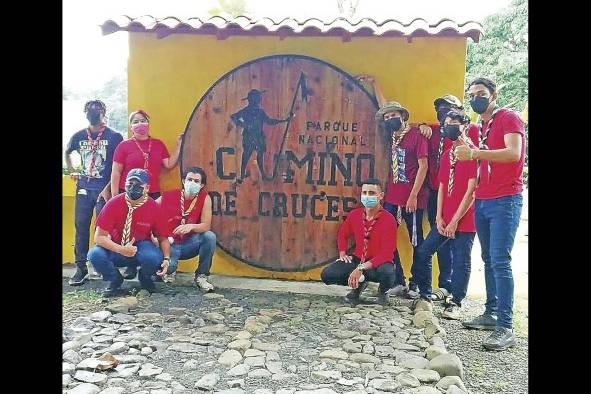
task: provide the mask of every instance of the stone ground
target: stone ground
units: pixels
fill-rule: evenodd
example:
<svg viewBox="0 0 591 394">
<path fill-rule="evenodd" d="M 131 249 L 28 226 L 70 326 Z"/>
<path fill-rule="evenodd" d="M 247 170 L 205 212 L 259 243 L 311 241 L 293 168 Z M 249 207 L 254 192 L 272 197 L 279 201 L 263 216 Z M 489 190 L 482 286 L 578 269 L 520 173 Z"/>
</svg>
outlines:
<svg viewBox="0 0 591 394">
<path fill-rule="evenodd" d="M 215 293 L 203 295 L 190 284 L 190 276 L 180 276 L 174 285 L 158 283 L 159 292 L 151 295 L 139 290 L 137 281 L 125 282 L 124 288 L 130 290 L 129 296 L 103 300 L 98 292 L 105 284 L 95 279 L 81 288 L 71 288 L 64 277 L 63 354 L 64 393 L 129 393 L 156 394 L 189 392 L 246 393 L 396 393 L 527 393 L 527 338 L 519 334 L 518 346 L 503 353 L 486 352 L 479 345 L 488 333 L 461 329 L 460 323 L 436 318 L 429 312 L 411 313 L 408 300 L 392 298 L 392 305 L 387 308 L 375 305 L 371 286 L 363 296 L 369 301 L 352 308 L 343 300 L 346 288 L 319 284 L 250 279 L 258 284 L 255 290 L 236 288 L 248 286 L 248 279 L 212 276 L 212 282 L 219 287 Z M 110 353 L 118 362 L 117 367 L 101 370 L 97 357 Z M 464 312 L 467 318 L 481 313 L 480 303 L 468 299 Z M 277 289 L 276 281 L 285 284 L 279 291 L 264 291 L 266 281 L 269 289 Z M 436 304 L 434 314 L 438 315 L 442 309 Z M 455 382 L 460 388 L 448 387 Z"/>
</svg>

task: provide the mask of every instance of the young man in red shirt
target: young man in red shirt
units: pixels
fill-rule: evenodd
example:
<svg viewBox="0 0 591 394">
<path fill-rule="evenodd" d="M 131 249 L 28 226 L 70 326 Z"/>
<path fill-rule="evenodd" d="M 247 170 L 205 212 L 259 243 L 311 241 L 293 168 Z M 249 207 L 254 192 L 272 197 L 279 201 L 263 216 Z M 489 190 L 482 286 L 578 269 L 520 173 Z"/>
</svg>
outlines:
<svg viewBox="0 0 591 394">
<path fill-rule="evenodd" d="M 475 192 L 475 216 L 476 230 L 481 246 L 485 269 L 485 280 L 487 296 L 484 314 L 468 322 L 464 322 L 464 326 L 471 328 L 495 330 L 483 343 L 484 348 L 491 350 L 504 350 L 515 344 L 515 336 L 512 329 L 512 313 L 514 290 L 514 285 L 511 267 L 511 253 L 520 219 L 523 201 L 521 193 L 523 186 L 522 176 L 525 154 L 525 132 L 524 123 L 518 114 L 508 108 L 499 108 L 496 104 L 497 95 L 495 82 L 485 78 L 477 78 L 469 84 L 467 91 L 472 109 L 480 115 L 479 148 L 463 144 L 455 148 L 458 160 L 476 160 L 479 166 L 478 183 Z"/>
<path fill-rule="evenodd" d="M 164 192 L 156 201 L 160 206 L 169 230 L 172 234 L 170 264 L 166 281 L 173 282 L 179 259 L 186 260 L 199 255 L 199 263 L 194 280 L 196 284 L 203 292 L 214 291 L 213 285 L 208 282 L 208 278 L 216 245 L 216 234 L 211 231 L 212 209 L 212 201 L 206 189 L 207 177 L 203 169 L 199 167 L 188 167 L 183 174 L 183 188 Z"/>
<path fill-rule="evenodd" d="M 381 201 L 384 196 L 380 182 L 376 180 L 368 180 L 362 184 L 361 201 L 363 206 L 352 210 L 339 228 L 337 244 L 339 252 L 339 257 L 337 261 L 325 267 L 321 274 L 322 281 L 328 285 L 332 284 L 347 285 L 353 289 L 346 298 L 354 304 L 358 303 L 360 294 L 367 286 L 368 281 L 379 283 L 378 296 L 378 303 L 385 306 L 389 304 L 387 292 L 394 284 L 395 277 L 392 257 L 396 249 L 396 237 L 392 237 L 392 229 L 396 230 L 397 226 L 396 221 L 392 215 L 381 207 Z M 347 239 L 352 236 L 356 242 L 353 256 L 347 255 Z"/>
<path fill-rule="evenodd" d="M 474 162 L 458 162 L 453 149 L 463 143 L 470 143 L 466 133 L 469 127 L 469 119 L 465 114 L 463 110 L 453 109 L 445 117 L 442 134 L 446 140 L 452 141 L 453 146 L 449 148 L 442 153 L 439 165 L 439 183 L 437 195 L 436 227 L 432 227 L 427 237 L 421 246 L 416 249 L 413 257 L 414 279 L 418 285 L 421 298 L 431 303 L 432 296 L 431 281 L 432 277 L 431 256 L 443 246 L 447 245 L 452 255 L 451 277 L 448 292 L 453 295 L 450 301 L 446 301 L 443 317 L 458 320 L 461 302 L 466 295 L 471 267 L 471 252 L 475 235 L 474 212 L 473 203 L 474 199 L 473 194 L 476 184 L 477 168 Z"/>
<path fill-rule="evenodd" d="M 390 172 L 386 190 L 384 208 L 395 217 L 398 225 L 404 220 L 406 224 L 413 251 L 422 244 L 423 240 L 422 220 L 424 211 L 427 207 L 428 191 L 424 185 L 428 167 L 428 141 L 420 132 L 418 128 L 409 124 L 409 112 L 397 102 L 386 102 L 375 115 L 379 127 L 384 127 L 387 135 L 391 136 L 391 149 Z M 396 268 L 396 287 L 391 291 L 396 294 L 401 292 L 405 285 L 405 278 L 398 251 L 394 257 Z M 412 277 L 409 284 L 408 295 L 412 298 L 418 298 L 419 294 Z M 411 267 L 411 273 L 414 277 L 414 267 Z M 396 238 L 396 231 L 391 235 Z"/>
<path fill-rule="evenodd" d="M 88 252 L 88 258 L 94 267 L 109 284 L 103 295 L 109 297 L 117 293 L 124 280 L 122 275 L 116 267 L 140 267 L 138 278 L 142 287 L 151 292 L 156 291 L 151 276 L 155 274 L 161 276 L 166 273 L 170 258 L 170 245 L 168 239 L 169 233 L 165 222 L 162 217 L 159 207 L 153 199 L 148 196 L 149 188 L 149 176 L 147 171 L 143 169 L 133 169 L 126 175 L 125 192 L 111 198 L 107 203 L 97 218 L 95 236 L 95 246 Z M 156 247 L 151 240 L 152 233 L 156 235 L 160 248 Z"/>
</svg>

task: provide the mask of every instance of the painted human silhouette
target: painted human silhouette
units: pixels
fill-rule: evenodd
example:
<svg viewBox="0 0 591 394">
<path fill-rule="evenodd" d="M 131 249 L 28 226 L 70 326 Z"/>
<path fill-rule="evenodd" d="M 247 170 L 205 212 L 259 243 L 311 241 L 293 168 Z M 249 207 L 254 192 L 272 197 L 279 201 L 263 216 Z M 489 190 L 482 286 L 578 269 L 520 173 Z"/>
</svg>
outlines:
<svg viewBox="0 0 591 394">
<path fill-rule="evenodd" d="M 257 152 L 257 162 L 261 176 L 265 181 L 273 178 L 267 177 L 264 171 L 264 154 L 266 150 L 266 143 L 263 128 L 263 124 L 274 125 L 288 121 L 294 115 L 292 114 L 285 119 L 274 119 L 269 117 L 261 107 L 261 96 L 263 92 L 253 88 L 243 100 L 248 100 L 248 105 L 239 111 L 231 115 L 231 120 L 239 127 L 243 127 L 242 136 L 242 142 L 243 150 L 242 154 L 240 176 L 237 182 L 241 183 L 243 179 L 250 175 L 244 171 L 254 150 Z"/>
</svg>

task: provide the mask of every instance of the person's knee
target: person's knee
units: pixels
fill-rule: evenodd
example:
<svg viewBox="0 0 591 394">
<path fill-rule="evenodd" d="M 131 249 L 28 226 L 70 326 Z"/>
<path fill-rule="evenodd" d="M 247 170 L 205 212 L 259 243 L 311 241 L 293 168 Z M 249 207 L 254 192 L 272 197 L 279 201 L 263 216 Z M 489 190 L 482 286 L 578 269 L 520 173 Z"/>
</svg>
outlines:
<svg viewBox="0 0 591 394">
<path fill-rule="evenodd" d="M 203 242 L 207 245 L 211 247 L 215 247 L 216 242 L 217 238 L 216 234 L 212 231 L 206 231 L 206 232 L 202 234 L 203 240 Z"/>
<path fill-rule="evenodd" d="M 108 253 L 107 253 L 106 249 L 103 248 L 95 245 L 89 251 L 87 255 L 87 258 L 92 264 L 99 263 L 106 261 L 108 257 Z"/>
<path fill-rule="evenodd" d="M 137 258 L 140 265 L 159 266 L 163 260 L 164 257 L 162 251 L 158 248 L 152 245 L 148 245 L 140 249 L 138 247 Z"/>
<path fill-rule="evenodd" d="M 321 280 L 326 284 L 332 284 L 334 281 L 334 271 L 331 264 L 327 266 L 322 270 L 321 275 Z"/>
</svg>

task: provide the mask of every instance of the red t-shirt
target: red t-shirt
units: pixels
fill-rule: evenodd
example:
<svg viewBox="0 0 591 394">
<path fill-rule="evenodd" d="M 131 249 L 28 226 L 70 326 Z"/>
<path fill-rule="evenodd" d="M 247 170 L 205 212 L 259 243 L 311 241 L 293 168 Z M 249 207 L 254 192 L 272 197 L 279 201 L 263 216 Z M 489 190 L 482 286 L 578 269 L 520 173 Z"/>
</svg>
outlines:
<svg viewBox="0 0 591 394">
<path fill-rule="evenodd" d="M 124 141 L 119 144 L 115 150 L 114 154 L 113 161 L 123 165 L 119 186 L 120 189 L 124 189 L 126 180 L 127 173 L 132 169 L 137 168 L 144 168 L 144 158 L 142 153 L 138 147 L 136 141 L 144 152 L 148 153 L 148 149 L 151 139 L 152 143 L 149 154 L 148 167 L 147 169 L 150 176 L 150 192 L 160 192 L 159 176 L 162 166 L 162 160 L 171 156 L 170 155 L 165 145 L 160 139 L 151 138 L 141 141 L 130 139 Z"/>
<path fill-rule="evenodd" d="M 152 232 L 156 236 L 167 237 L 171 235 L 167 229 L 166 222 L 162 217 L 158 204 L 152 198 L 148 197 L 146 202 L 141 206 L 133 211 L 131 230 L 131 239 L 135 237 L 135 241 L 150 240 Z M 96 225 L 109 233 L 113 242 L 117 243 L 121 243 L 123 230 L 128 211 L 124 193 L 111 198 L 105 205 L 97 218 Z"/>
<path fill-rule="evenodd" d="M 418 158 L 428 157 L 428 141 L 425 137 L 421 135 L 419 129 L 415 127 L 411 127 L 407 134 L 405 135 L 397 149 L 398 161 L 399 180 L 395 185 L 392 181 L 391 163 L 389 173 L 388 182 L 386 190 L 385 201 L 398 206 L 405 206 L 415 181 L 419 167 L 418 162 Z M 428 195 L 428 190 L 424 183 L 421 187 L 417 197 L 417 207 L 420 209 L 425 209 L 427 205 Z"/>
<path fill-rule="evenodd" d="M 477 177 L 477 166 L 476 161 L 456 161 L 454 173 L 454 182 L 451 195 L 448 194 L 448 190 L 450 167 L 450 149 L 444 151 L 440 162 L 439 179 L 443 186 L 442 215 L 445 223 L 449 223 L 458 209 L 465 194 L 468 188 L 468 179 Z M 474 204 L 472 204 L 458 223 L 457 231 L 462 232 L 475 232 Z"/>
<path fill-rule="evenodd" d="M 476 199 L 491 199 L 513 195 L 521 193 L 523 188 L 523 183 L 522 176 L 525 157 L 525 130 L 524 123 L 516 112 L 502 107 L 495 115 L 486 144 L 489 150 L 493 150 L 506 148 L 504 141 L 504 136 L 509 133 L 517 133 L 521 136 L 522 142 L 520 159 L 515 162 L 508 163 L 490 162 L 485 160 L 481 160 L 480 165 L 480 181 L 476 188 Z M 488 172 L 488 163 L 490 163 L 490 175 Z"/>
<path fill-rule="evenodd" d="M 163 217 L 167 224 L 167 228 L 172 235 L 173 230 L 181 224 L 180 199 L 181 189 L 176 189 L 161 193 L 160 205 Z M 205 199 L 209 193 L 203 187 L 198 194 L 192 199 L 184 199 L 184 210 L 188 209 L 193 200 L 196 198 L 197 200 L 192 210 L 186 218 L 186 224 L 196 224 L 201 223 L 201 215 Z M 181 243 L 189 234 L 183 235 L 179 235 L 173 234 L 174 242 L 177 243 Z"/>
<path fill-rule="evenodd" d="M 371 261 L 373 269 L 385 263 L 392 263 L 393 254 L 396 249 L 396 240 L 397 224 L 395 218 L 387 211 L 382 208 L 369 236 L 367 255 L 365 261 Z M 362 258 L 364 243 L 364 225 L 363 214 L 365 208 L 359 207 L 349 212 L 346 219 L 339 228 L 337 240 L 337 246 L 339 251 L 347 251 L 347 239 L 353 234 L 355 243 L 355 249 L 353 254 L 359 258 Z"/>
<path fill-rule="evenodd" d="M 432 128 L 432 135 L 428 142 L 428 147 L 429 151 L 428 156 L 428 171 L 429 187 L 434 191 L 438 190 L 439 183 L 438 176 L 439 169 L 437 163 L 437 158 L 441 136 L 440 124 L 431 124 L 427 125 Z M 467 133 L 468 137 L 472 140 L 476 147 L 478 145 L 478 126 L 474 124 L 470 124 Z M 445 137 L 443 147 L 443 152 L 452 147 L 452 141 Z"/>
</svg>

